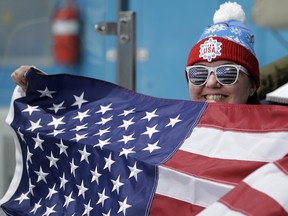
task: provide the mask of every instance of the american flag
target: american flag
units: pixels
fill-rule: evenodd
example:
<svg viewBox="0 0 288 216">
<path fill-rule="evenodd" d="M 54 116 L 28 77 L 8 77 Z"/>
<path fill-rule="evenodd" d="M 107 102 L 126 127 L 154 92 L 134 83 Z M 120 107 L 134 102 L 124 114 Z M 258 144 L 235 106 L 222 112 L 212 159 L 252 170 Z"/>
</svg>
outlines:
<svg viewBox="0 0 288 216">
<path fill-rule="evenodd" d="M 38 75 L 36 69 L 31 69 L 27 75 L 29 85 L 26 95 L 18 86 L 15 90 L 7 120 L 15 132 L 16 142 L 16 168 L 15 175 L 7 192 L 0 202 L 2 210 L 8 215 L 89 215 L 168 215 L 226 215 L 271 215 L 276 212 L 280 215 L 287 215 L 288 209 L 288 175 L 288 167 L 286 155 L 288 151 L 288 117 L 287 108 L 283 106 L 263 106 L 211 104 L 179 100 L 170 100 L 151 97 L 133 92 L 110 83 L 94 79 L 69 75 Z M 265 204 L 259 207 L 259 200 Z"/>
</svg>

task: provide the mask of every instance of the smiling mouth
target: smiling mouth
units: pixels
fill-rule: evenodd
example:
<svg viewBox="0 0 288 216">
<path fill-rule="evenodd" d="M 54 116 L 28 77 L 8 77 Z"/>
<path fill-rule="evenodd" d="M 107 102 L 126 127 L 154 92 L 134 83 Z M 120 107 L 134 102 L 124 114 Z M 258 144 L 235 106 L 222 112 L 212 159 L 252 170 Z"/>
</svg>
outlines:
<svg viewBox="0 0 288 216">
<path fill-rule="evenodd" d="M 204 98 L 209 101 L 220 101 L 226 98 L 226 96 L 222 95 L 205 95 Z"/>
</svg>

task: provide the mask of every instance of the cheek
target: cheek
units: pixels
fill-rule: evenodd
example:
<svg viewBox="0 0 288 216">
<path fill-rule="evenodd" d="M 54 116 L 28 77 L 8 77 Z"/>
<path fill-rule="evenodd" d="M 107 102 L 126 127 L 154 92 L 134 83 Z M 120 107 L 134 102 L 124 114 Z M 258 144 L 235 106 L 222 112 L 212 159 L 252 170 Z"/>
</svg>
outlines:
<svg viewBox="0 0 288 216">
<path fill-rule="evenodd" d="M 199 99 L 200 99 L 202 90 L 204 88 L 195 87 L 190 84 L 189 83 L 189 87 L 190 99 L 195 101 Z"/>
</svg>

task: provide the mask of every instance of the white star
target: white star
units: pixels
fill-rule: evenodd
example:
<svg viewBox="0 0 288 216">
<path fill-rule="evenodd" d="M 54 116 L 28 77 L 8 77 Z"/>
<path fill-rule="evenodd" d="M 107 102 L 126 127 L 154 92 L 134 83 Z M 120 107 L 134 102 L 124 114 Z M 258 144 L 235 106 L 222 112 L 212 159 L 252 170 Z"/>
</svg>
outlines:
<svg viewBox="0 0 288 216">
<path fill-rule="evenodd" d="M 46 200 L 48 197 L 49 201 L 53 195 L 54 194 L 59 192 L 56 190 L 55 189 L 56 184 L 54 184 L 53 188 L 49 188 L 49 192 L 47 196 L 46 195 Z"/>
<path fill-rule="evenodd" d="M 102 150 L 104 146 L 112 143 L 109 142 L 110 138 L 109 138 L 105 140 L 103 140 L 99 139 L 98 141 L 99 143 L 94 145 L 93 147 L 99 146 Z"/>
<path fill-rule="evenodd" d="M 104 188 L 102 193 L 98 193 L 99 199 L 97 203 L 96 204 L 96 205 L 100 203 L 101 203 L 103 208 L 105 200 L 109 198 L 109 197 L 105 195 L 105 188 Z"/>
<path fill-rule="evenodd" d="M 56 130 L 58 126 L 62 124 L 64 124 L 66 123 L 62 121 L 64 117 L 58 118 L 54 118 L 56 117 L 52 116 L 52 121 L 47 125 L 53 125 Z"/>
<path fill-rule="evenodd" d="M 113 186 L 112 193 L 115 189 L 117 192 L 118 195 L 119 193 L 119 188 L 125 184 L 121 182 L 120 181 L 120 175 L 118 175 L 118 178 L 116 180 L 112 180 L 111 178 L 112 184 L 113 182 Z"/>
<path fill-rule="evenodd" d="M 147 147 L 142 150 L 145 151 L 145 150 L 150 152 L 151 154 L 154 150 L 159 149 L 161 149 L 161 147 L 157 146 L 157 145 L 159 141 L 158 141 L 153 144 L 149 144 L 149 142 Z"/>
<path fill-rule="evenodd" d="M 135 108 L 134 108 L 130 110 L 124 110 L 123 113 L 118 115 L 119 116 L 127 116 L 129 114 L 135 113 Z"/>
<path fill-rule="evenodd" d="M 106 113 L 107 111 L 112 110 L 114 109 L 110 108 L 112 104 L 111 102 L 109 105 L 105 106 L 100 105 L 100 110 L 95 113 L 100 113 L 101 111 L 102 115 Z"/>
<path fill-rule="evenodd" d="M 75 170 L 79 167 L 75 165 L 74 162 L 74 158 L 72 158 L 72 162 L 70 163 L 71 169 L 70 170 L 72 175 L 73 173 L 74 176 L 75 177 Z"/>
<path fill-rule="evenodd" d="M 87 123 L 83 125 L 79 125 L 78 127 L 78 125 L 74 128 L 69 131 L 75 131 L 76 129 L 77 132 L 84 129 L 85 129 L 89 128 L 87 127 L 88 123 Z"/>
<path fill-rule="evenodd" d="M 41 205 L 40 204 L 40 203 L 42 199 L 40 199 L 36 204 L 35 202 L 34 208 L 29 212 L 35 214 L 38 209 L 39 208 L 43 206 Z"/>
<path fill-rule="evenodd" d="M 151 138 L 153 134 L 159 132 L 159 131 L 155 129 L 157 127 L 157 123 L 154 127 L 146 127 L 146 131 L 143 133 L 141 134 L 148 134 L 149 136 L 149 138 Z"/>
<path fill-rule="evenodd" d="M 139 169 L 136 167 L 136 161 L 133 167 L 128 166 L 129 170 L 130 168 L 130 173 L 129 178 L 134 177 L 136 180 L 137 182 L 137 175 L 141 172 L 143 171 Z"/>
<path fill-rule="evenodd" d="M 43 172 L 42 167 L 40 167 L 39 171 L 35 171 L 35 172 L 38 176 L 37 182 L 41 181 L 42 179 L 47 185 L 46 176 L 50 173 L 47 173 Z"/>
<path fill-rule="evenodd" d="M 28 162 L 28 160 L 31 164 L 32 162 L 32 157 L 33 155 L 30 151 L 28 147 L 27 148 L 27 157 L 26 161 Z"/>
<path fill-rule="evenodd" d="M 114 163 L 116 162 L 111 159 L 111 154 L 110 152 L 109 158 L 104 157 L 105 161 L 105 165 L 103 169 L 103 170 L 107 168 L 108 168 L 109 171 L 111 171 L 111 167 L 113 163 Z"/>
<path fill-rule="evenodd" d="M 36 90 L 40 93 L 41 93 L 40 97 L 45 97 L 46 96 L 52 98 L 53 98 L 52 95 L 52 94 L 56 92 L 57 91 L 49 91 L 49 90 L 46 86 L 45 90 Z"/>
<path fill-rule="evenodd" d="M 60 143 L 56 143 L 56 144 L 59 148 L 59 154 L 61 155 L 63 153 L 67 154 L 65 155 L 68 156 L 68 154 L 66 150 L 68 147 L 69 146 L 65 146 L 63 143 L 62 139 L 61 138 Z"/>
<path fill-rule="evenodd" d="M 117 213 L 123 212 L 124 216 L 126 215 L 126 210 L 131 207 L 133 206 L 128 204 L 127 203 L 127 196 L 123 202 L 119 201 L 118 202 L 120 206 L 120 207 Z"/>
<path fill-rule="evenodd" d="M 99 124 L 103 125 L 112 120 L 113 118 L 113 116 L 108 117 L 110 118 L 102 118 L 101 116 L 101 121 L 100 121 L 94 124 Z"/>
<path fill-rule="evenodd" d="M 110 216 L 111 210 L 111 209 L 106 213 L 108 214 L 102 213 L 102 216 Z"/>
<path fill-rule="evenodd" d="M 34 149 L 37 149 L 38 147 L 42 149 L 43 151 L 42 143 L 45 141 L 41 139 L 40 140 L 39 133 L 37 133 L 37 137 L 36 138 L 32 137 L 32 138 L 35 142 Z"/>
<path fill-rule="evenodd" d="M 81 108 L 82 104 L 88 102 L 88 101 L 84 99 L 84 92 L 82 92 L 82 93 L 79 97 L 75 95 L 73 95 L 75 99 L 75 101 L 72 105 L 72 106 L 76 106 L 77 105 L 79 109 Z"/>
<path fill-rule="evenodd" d="M 27 108 L 21 111 L 24 112 L 29 112 L 29 116 L 30 115 L 35 111 L 39 111 L 41 110 L 37 108 L 40 106 L 31 106 L 28 104 L 27 103 Z"/>
<path fill-rule="evenodd" d="M 119 128 L 124 127 L 126 131 L 130 125 L 135 124 L 136 123 L 132 121 L 134 117 L 131 118 L 131 119 L 127 121 L 128 120 L 123 120 L 123 124 L 119 126 Z"/>
<path fill-rule="evenodd" d="M 66 133 L 65 132 L 65 128 L 64 128 L 60 130 L 55 130 L 57 129 L 53 130 L 54 131 L 48 134 L 49 135 L 53 135 L 55 137 L 60 134 Z"/>
<path fill-rule="evenodd" d="M 29 190 L 26 194 L 22 193 L 19 197 L 14 200 L 19 201 L 19 205 L 20 204 L 25 200 L 29 200 L 28 196 L 29 192 Z"/>
<path fill-rule="evenodd" d="M 170 122 L 164 127 L 172 126 L 170 127 L 174 127 L 176 123 L 183 121 L 180 119 L 179 120 L 180 114 L 175 118 L 170 118 Z"/>
<path fill-rule="evenodd" d="M 85 144 L 83 150 L 78 150 L 81 155 L 81 157 L 80 161 L 81 161 L 85 160 L 88 164 L 89 163 L 88 158 L 88 157 L 92 154 L 86 151 L 86 146 Z"/>
<path fill-rule="evenodd" d="M 84 205 L 85 211 L 84 209 L 83 215 L 87 214 L 89 216 L 90 215 L 90 211 L 94 210 L 93 209 L 90 204 L 91 203 L 91 199 L 87 205 L 85 203 Z"/>
<path fill-rule="evenodd" d="M 64 103 L 64 101 L 59 104 L 53 104 L 53 107 L 48 108 L 49 110 L 53 110 L 55 113 L 56 115 L 58 111 L 62 109 L 66 109 L 67 108 L 62 106 Z"/>
<path fill-rule="evenodd" d="M 35 187 L 35 185 L 33 185 L 30 178 L 29 179 L 29 191 L 34 197 L 34 193 L 33 190 Z"/>
<path fill-rule="evenodd" d="M 49 216 L 51 214 L 57 212 L 55 211 L 54 210 L 54 209 L 56 205 L 56 203 L 54 206 L 50 207 L 46 207 L 46 211 L 43 216 Z"/>
<path fill-rule="evenodd" d="M 85 200 L 85 192 L 89 189 L 85 187 L 84 184 L 83 180 L 82 179 L 81 185 L 76 185 L 79 191 L 78 192 L 78 198 L 81 194 Z"/>
<path fill-rule="evenodd" d="M 50 167 L 54 166 L 58 169 L 57 165 L 57 161 L 60 159 L 54 157 L 53 153 L 52 151 L 50 156 L 45 156 L 49 159 L 50 163 L 49 166 L 50 164 Z"/>
<path fill-rule="evenodd" d="M 20 130 L 20 126 L 17 131 L 17 132 L 20 137 L 22 141 L 26 143 L 25 138 L 24 140 L 24 135 Z"/>
<path fill-rule="evenodd" d="M 140 119 L 147 119 L 148 121 L 148 122 L 154 117 L 155 117 L 159 116 L 155 114 L 157 110 L 156 108 L 153 112 L 145 112 L 146 114 L 146 116 Z"/>
<path fill-rule="evenodd" d="M 135 151 L 131 151 L 135 148 L 133 147 L 128 149 L 122 148 L 122 150 L 119 155 L 119 156 L 124 155 L 125 155 L 125 156 L 127 160 L 128 154 L 135 153 Z"/>
<path fill-rule="evenodd" d="M 86 114 L 89 112 L 89 109 L 84 112 L 78 112 L 77 111 L 78 115 L 72 119 L 79 119 L 80 121 L 80 122 L 85 118 L 91 116 Z"/>
<path fill-rule="evenodd" d="M 98 170 L 96 166 L 95 171 L 90 171 L 92 175 L 92 177 L 91 182 L 95 181 L 99 186 L 99 177 L 103 174 L 98 173 Z"/>
<path fill-rule="evenodd" d="M 63 207 L 65 207 L 65 205 L 68 209 L 69 204 L 73 201 L 74 201 L 76 200 L 72 198 L 72 191 L 69 195 L 69 196 L 64 195 L 65 199 L 65 202 Z"/>
<path fill-rule="evenodd" d="M 97 136 L 97 135 L 101 136 L 105 134 L 106 133 L 110 132 L 109 128 L 110 129 L 110 127 L 108 128 L 106 128 L 103 130 L 99 129 L 99 132 L 98 133 L 93 135 L 93 136 Z"/>
<path fill-rule="evenodd" d="M 64 172 L 61 178 L 60 176 L 60 183 L 61 181 L 60 188 L 61 190 L 62 186 L 65 191 L 65 186 L 67 182 L 70 182 L 65 178 L 65 174 Z"/>
<path fill-rule="evenodd" d="M 117 142 L 124 142 L 126 145 L 127 143 L 128 142 L 136 139 L 133 137 L 134 133 L 132 134 L 127 136 L 125 135 L 122 136 L 123 138 Z"/>
<path fill-rule="evenodd" d="M 78 134 L 74 134 L 77 136 L 74 138 L 70 140 L 76 140 L 78 142 L 82 139 L 88 138 L 87 137 L 88 133 L 80 135 Z"/>
<path fill-rule="evenodd" d="M 36 123 L 30 120 L 31 127 L 30 127 L 26 130 L 31 130 L 32 132 L 38 128 L 41 128 L 42 126 L 40 124 L 41 119 L 39 119 Z"/>
</svg>

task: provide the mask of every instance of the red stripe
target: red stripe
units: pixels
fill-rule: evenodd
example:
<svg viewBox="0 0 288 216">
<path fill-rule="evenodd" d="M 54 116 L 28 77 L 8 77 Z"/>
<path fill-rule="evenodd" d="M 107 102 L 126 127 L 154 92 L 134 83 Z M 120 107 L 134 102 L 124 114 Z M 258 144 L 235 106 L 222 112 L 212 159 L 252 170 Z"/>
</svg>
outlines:
<svg viewBox="0 0 288 216">
<path fill-rule="evenodd" d="M 209 103 L 198 125 L 199 126 L 211 127 L 220 129 L 236 131 L 257 132 L 285 131 L 288 131 L 288 116 L 287 107 L 283 106 L 269 105 L 251 105 L 231 104 Z M 254 120 L 257 119 L 257 121 Z"/>
<path fill-rule="evenodd" d="M 193 176 L 215 181 L 226 184 L 235 185 L 241 181 L 245 177 L 260 167 L 267 163 L 263 162 L 254 162 L 248 161 L 232 160 L 212 158 L 200 155 L 195 154 L 180 150 L 178 150 L 173 156 L 172 158 L 162 165 L 170 168 Z"/>
<path fill-rule="evenodd" d="M 219 203 L 220 202 L 224 204 L 232 210 L 244 213 L 246 215 L 255 215 L 276 216 L 274 215 L 281 216 L 288 215 L 286 211 L 275 200 L 268 196 L 263 193 L 253 189 L 247 184 L 243 182 L 240 185 L 220 199 Z"/>
<path fill-rule="evenodd" d="M 186 216 L 190 216 L 195 215 L 204 209 L 203 207 L 198 206 L 188 203 L 178 200 L 161 195 L 157 194 L 155 194 L 152 205 L 150 211 L 150 216 L 173 216 L 177 215 Z"/>
</svg>

